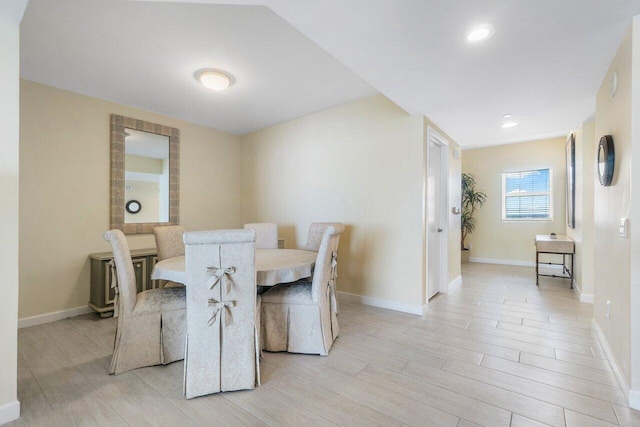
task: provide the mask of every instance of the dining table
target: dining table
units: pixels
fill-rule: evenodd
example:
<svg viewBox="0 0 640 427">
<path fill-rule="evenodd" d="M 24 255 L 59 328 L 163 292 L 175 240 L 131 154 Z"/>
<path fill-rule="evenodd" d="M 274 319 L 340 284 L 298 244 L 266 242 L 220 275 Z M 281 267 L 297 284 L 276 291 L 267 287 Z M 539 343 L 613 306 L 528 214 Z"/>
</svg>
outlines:
<svg viewBox="0 0 640 427">
<path fill-rule="evenodd" d="M 256 269 L 256 285 L 268 287 L 281 283 L 289 283 L 312 276 L 317 256 L 317 252 L 299 249 L 256 249 L 255 255 Z M 166 280 L 187 285 L 186 281 L 185 255 L 162 260 L 156 263 L 151 276 L 151 280 Z"/>
</svg>

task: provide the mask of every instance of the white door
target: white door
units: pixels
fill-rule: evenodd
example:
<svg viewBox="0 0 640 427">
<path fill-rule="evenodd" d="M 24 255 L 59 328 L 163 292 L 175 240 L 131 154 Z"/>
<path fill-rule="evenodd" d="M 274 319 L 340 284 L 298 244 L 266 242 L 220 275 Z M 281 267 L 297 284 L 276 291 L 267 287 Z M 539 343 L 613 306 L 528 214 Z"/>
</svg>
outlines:
<svg viewBox="0 0 640 427">
<path fill-rule="evenodd" d="M 443 288 L 443 280 L 447 274 L 446 253 L 446 200 L 447 192 L 446 188 L 447 158 L 447 147 L 444 140 L 434 135 L 434 132 L 429 132 L 428 140 L 427 185 L 427 231 L 428 257 L 427 266 L 428 270 L 427 279 L 427 293 L 429 299 L 441 291 L 446 292 Z"/>
</svg>

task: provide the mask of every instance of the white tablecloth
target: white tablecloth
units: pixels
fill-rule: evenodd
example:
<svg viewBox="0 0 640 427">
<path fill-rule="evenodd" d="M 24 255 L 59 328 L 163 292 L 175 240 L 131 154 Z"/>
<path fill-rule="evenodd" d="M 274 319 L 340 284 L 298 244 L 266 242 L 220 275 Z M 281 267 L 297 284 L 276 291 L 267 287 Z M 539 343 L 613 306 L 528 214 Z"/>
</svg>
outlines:
<svg viewBox="0 0 640 427">
<path fill-rule="evenodd" d="M 258 286 L 273 286 L 279 283 L 287 283 L 312 276 L 317 254 L 316 252 L 296 249 L 256 249 L 256 273 Z M 158 262 L 155 266 L 151 278 L 155 280 L 160 279 L 180 283 L 186 283 L 185 256 L 171 258 Z"/>
</svg>

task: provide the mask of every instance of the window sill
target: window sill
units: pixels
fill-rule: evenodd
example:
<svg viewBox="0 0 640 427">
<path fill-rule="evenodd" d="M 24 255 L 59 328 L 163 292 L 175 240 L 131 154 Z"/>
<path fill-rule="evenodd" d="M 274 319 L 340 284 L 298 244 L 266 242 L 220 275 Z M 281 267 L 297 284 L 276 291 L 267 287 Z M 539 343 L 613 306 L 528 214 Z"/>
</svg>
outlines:
<svg viewBox="0 0 640 427">
<path fill-rule="evenodd" d="M 514 219 L 508 218 L 510 219 L 504 219 L 503 217 L 502 222 L 553 222 L 553 218 L 546 218 L 536 219 L 528 218 L 518 219 Z"/>
</svg>

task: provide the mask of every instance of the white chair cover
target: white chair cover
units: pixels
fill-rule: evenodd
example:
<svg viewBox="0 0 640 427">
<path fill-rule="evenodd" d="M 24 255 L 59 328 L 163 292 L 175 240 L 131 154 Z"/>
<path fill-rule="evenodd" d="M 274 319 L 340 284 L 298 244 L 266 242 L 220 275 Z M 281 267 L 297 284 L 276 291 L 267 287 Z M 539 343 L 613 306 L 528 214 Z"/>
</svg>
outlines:
<svg viewBox="0 0 640 427">
<path fill-rule="evenodd" d="M 153 289 L 137 293 L 135 274 L 127 241 L 121 230 L 110 230 L 104 234 L 103 238 L 111 243 L 114 257 L 112 268 L 114 272 L 113 285 L 116 289 L 115 314 L 118 320 L 110 373 L 116 375 L 136 368 L 169 363 L 184 358 L 184 343 L 186 331 L 186 304 L 184 288 Z"/>
<path fill-rule="evenodd" d="M 185 262 L 187 277 L 187 333 L 184 375 L 184 394 L 187 399 L 217 392 L 254 388 L 259 379 L 258 336 L 256 324 L 256 313 L 255 232 L 251 230 L 223 230 L 219 231 L 189 232 L 183 236 L 186 247 Z"/>
<path fill-rule="evenodd" d="M 251 229 L 255 230 L 256 234 L 256 238 L 255 247 L 258 249 L 278 249 L 278 225 L 275 223 L 251 223 L 249 224 L 244 224 L 244 230 Z"/>
<path fill-rule="evenodd" d="M 183 227 L 175 225 L 177 226 L 162 226 L 154 227 L 153 231 L 156 243 L 158 260 L 162 260 L 179 256 L 185 256 L 185 246 L 183 242 L 183 235 L 185 231 Z"/>
<path fill-rule="evenodd" d="M 305 248 L 306 250 L 318 252 L 323 236 L 328 226 L 337 226 L 342 224 L 340 223 L 324 222 L 322 223 L 311 223 L 309 229 L 308 236 Z"/>
<path fill-rule="evenodd" d="M 326 229 L 319 248 L 312 282 L 301 281 L 290 284 L 277 285 L 262 294 L 261 332 L 263 349 L 269 351 L 286 351 L 294 353 L 302 353 L 328 355 L 333 342 L 339 335 L 337 316 L 338 311 L 335 286 L 337 274 L 337 262 L 339 238 L 344 229 L 343 225 L 328 225 Z"/>
<path fill-rule="evenodd" d="M 162 226 L 154 227 L 153 232 L 155 238 L 157 251 L 157 257 L 158 261 L 180 256 L 184 256 L 185 252 L 185 247 L 183 241 L 184 227 L 175 225 L 177 226 Z M 169 281 L 161 280 L 161 287 L 180 287 L 184 285 L 182 284 Z"/>
</svg>

